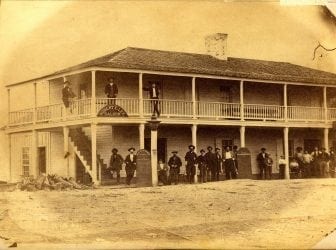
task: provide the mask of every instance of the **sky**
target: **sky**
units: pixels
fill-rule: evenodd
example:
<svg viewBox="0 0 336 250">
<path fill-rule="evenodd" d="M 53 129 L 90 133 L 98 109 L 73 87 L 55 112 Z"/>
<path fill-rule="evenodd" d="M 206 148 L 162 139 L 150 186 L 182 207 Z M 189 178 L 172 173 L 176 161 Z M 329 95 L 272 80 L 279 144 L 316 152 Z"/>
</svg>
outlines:
<svg viewBox="0 0 336 250">
<path fill-rule="evenodd" d="M 4 85 L 42 76 L 67 67 L 80 63 L 129 46 L 146 48 L 188 52 L 205 53 L 204 37 L 212 33 L 220 32 L 229 34 L 228 42 L 229 56 L 291 62 L 305 66 L 336 72 L 334 54 L 327 54 L 322 59 L 312 61 L 312 51 L 319 41 L 327 47 L 335 47 L 336 41 L 335 35 L 336 31 L 335 24 L 330 25 L 330 19 L 321 17 L 321 10 L 315 6 L 308 6 L 282 5 L 276 2 L 258 1 L 239 2 L 219 1 L 8 1 L 1 1 L 0 10 L 0 98 L 1 102 L 0 111 L 4 120 L 7 101 L 6 92 Z M 330 10 L 336 10 L 336 4 L 329 1 Z M 31 98 L 23 95 L 22 100 Z"/>
</svg>

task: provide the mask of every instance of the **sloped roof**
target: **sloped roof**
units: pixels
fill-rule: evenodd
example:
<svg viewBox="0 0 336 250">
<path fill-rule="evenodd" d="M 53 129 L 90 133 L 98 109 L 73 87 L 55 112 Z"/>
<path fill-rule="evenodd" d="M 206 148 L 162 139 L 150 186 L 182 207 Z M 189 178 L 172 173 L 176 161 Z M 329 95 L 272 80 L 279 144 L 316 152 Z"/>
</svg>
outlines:
<svg viewBox="0 0 336 250">
<path fill-rule="evenodd" d="M 143 70 L 160 71 L 176 73 L 187 73 L 202 74 L 220 76 L 243 78 L 254 80 L 285 81 L 288 82 L 299 82 L 319 84 L 336 84 L 336 74 L 328 72 L 313 69 L 285 62 L 279 62 L 260 60 L 237 58 L 228 57 L 228 60 L 221 60 L 209 55 L 204 54 L 186 53 L 138 48 L 128 47 L 124 49 L 89 61 L 54 73 L 51 75 L 70 72 L 76 70 L 94 66 L 110 68 L 115 68 L 139 70 Z"/>
</svg>

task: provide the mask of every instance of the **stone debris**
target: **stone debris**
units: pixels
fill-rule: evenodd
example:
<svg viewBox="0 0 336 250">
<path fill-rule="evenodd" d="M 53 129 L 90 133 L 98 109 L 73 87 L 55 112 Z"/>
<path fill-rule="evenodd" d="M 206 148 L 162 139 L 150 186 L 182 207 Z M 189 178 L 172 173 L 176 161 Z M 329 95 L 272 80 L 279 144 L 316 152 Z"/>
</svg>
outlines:
<svg viewBox="0 0 336 250">
<path fill-rule="evenodd" d="M 95 187 L 92 185 L 86 185 L 79 183 L 76 182 L 73 177 L 68 178 L 62 177 L 55 174 L 51 174 L 47 175 L 45 174 L 41 174 L 38 178 L 30 177 L 24 177 L 21 182 L 17 184 L 17 188 L 23 191 L 27 191 L 48 190 L 67 190 L 78 189 L 78 190 L 91 189 Z"/>
</svg>

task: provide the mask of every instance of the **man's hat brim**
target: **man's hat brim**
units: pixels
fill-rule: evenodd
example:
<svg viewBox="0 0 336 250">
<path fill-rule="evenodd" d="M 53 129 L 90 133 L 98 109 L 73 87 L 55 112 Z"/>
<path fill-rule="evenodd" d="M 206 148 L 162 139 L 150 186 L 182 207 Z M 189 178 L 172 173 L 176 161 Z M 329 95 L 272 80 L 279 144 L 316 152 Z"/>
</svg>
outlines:
<svg viewBox="0 0 336 250">
<path fill-rule="evenodd" d="M 189 145 L 188 148 L 192 148 L 195 149 L 195 146 L 193 145 Z"/>
<path fill-rule="evenodd" d="M 110 151 L 114 152 L 114 151 L 118 152 L 118 149 L 114 148 Z"/>
<path fill-rule="evenodd" d="M 132 150 L 135 151 L 135 149 L 136 148 L 132 147 L 127 150 L 130 151 Z"/>
<path fill-rule="evenodd" d="M 176 153 L 177 155 L 178 151 L 173 151 L 170 153 L 174 153 L 172 154 Z"/>
</svg>

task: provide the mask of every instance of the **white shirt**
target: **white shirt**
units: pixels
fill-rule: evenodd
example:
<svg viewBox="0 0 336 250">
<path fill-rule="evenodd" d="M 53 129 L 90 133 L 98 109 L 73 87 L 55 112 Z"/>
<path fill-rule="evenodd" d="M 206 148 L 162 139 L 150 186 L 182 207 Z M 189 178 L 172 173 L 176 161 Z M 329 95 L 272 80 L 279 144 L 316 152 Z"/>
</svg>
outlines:
<svg viewBox="0 0 336 250">
<path fill-rule="evenodd" d="M 153 91 L 153 97 L 157 97 L 156 90 L 154 86 Z"/>
<path fill-rule="evenodd" d="M 232 157 L 232 155 L 230 151 L 228 153 L 226 150 L 225 155 L 225 159 L 231 159 Z"/>
<path fill-rule="evenodd" d="M 130 159 L 133 163 L 133 159 L 134 155 L 132 154 L 130 154 Z"/>
</svg>

